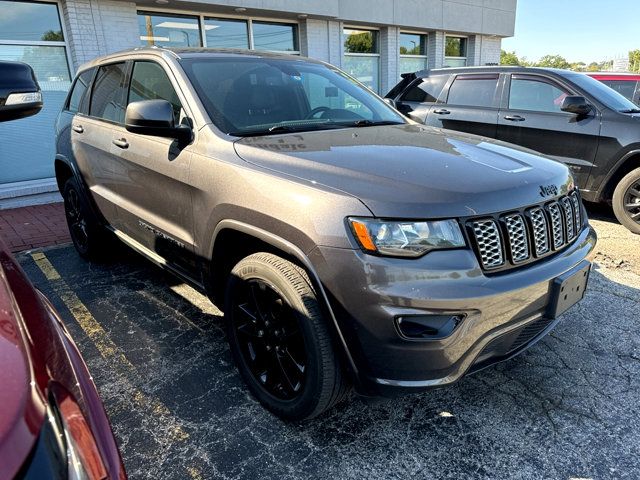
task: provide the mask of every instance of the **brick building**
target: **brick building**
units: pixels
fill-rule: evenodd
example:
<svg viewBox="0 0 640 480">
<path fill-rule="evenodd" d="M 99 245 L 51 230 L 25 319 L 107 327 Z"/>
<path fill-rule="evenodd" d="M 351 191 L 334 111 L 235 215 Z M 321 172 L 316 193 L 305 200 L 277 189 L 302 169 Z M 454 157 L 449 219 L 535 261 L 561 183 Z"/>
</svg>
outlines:
<svg viewBox="0 0 640 480">
<path fill-rule="evenodd" d="M 384 94 L 397 82 L 401 72 L 447 66 L 495 64 L 499 62 L 501 39 L 513 35 L 517 0 L 200 0 L 140 0 L 135 2 L 115 0 L 66 0 L 33 2 L 0 0 L 0 59 L 25 61 L 34 67 L 43 91 L 45 107 L 37 116 L 1 125 L 0 133 L 0 208 L 50 200 L 55 197 L 55 184 L 53 180 L 54 122 L 78 66 L 97 56 L 141 45 L 228 47 L 280 51 L 312 57 L 332 63 L 353 75 L 376 92 Z"/>
</svg>

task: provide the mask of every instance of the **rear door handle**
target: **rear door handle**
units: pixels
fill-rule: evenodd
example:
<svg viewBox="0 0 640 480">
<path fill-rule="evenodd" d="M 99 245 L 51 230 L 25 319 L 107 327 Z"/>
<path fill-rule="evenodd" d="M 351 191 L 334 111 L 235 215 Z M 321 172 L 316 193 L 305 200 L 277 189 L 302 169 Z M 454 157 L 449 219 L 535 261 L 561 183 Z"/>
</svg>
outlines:
<svg viewBox="0 0 640 480">
<path fill-rule="evenodd" d="M 507 115 L 503 117 L 505 120 L 517 122 L 525 121 L 525 117 L 523 117 L 519 115 Z"/>
<path fill-rule="evenodd" d="M 129 145 L 125 138 L 120 138 L 122 139 L 113 139 L 112 142 L 113 144 L 122 149 L 127 149 Z"/>
<path fill-rule="evenodd" d="M 449 110 L 445 109 L 437 109 L 432 112 L 439 115 L 447 115 L 451 113 Z"/>
<path fill-rule="evenodd" d="M 72 126 L 73 131 L 77 132 L 78 133 L 83 133 L 84 131 L 84 129 L 82 125 L 77 124 Z"/>
</svg>

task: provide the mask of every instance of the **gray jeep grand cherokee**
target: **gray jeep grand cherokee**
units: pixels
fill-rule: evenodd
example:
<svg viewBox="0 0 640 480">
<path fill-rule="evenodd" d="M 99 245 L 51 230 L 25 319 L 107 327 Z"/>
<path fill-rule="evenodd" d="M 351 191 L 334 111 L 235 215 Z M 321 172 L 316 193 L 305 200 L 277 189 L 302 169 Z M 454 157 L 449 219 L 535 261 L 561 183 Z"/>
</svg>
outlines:
<svg viewBox="0 0 640 480">
<path fill-rule="evenodd" d="M 589 258 L 596 240 L 567 167 L 505 143 L 411 123 L 356 81 L 328 64 L 300 57 L 253 52 L 143 48 L 99 58 L 81 68 L 57 123 L 56 174 L 74 244 L 81 256 L 93 259 L 109 251 L 108 241 L 115 236 L 151 260 L 203 290 L 224 310 L 231 353 L 251 392 L 271 411 L 289 420 L 316 417 L 344 397 L 352 384 L 365 395 L 388 395 L 450 384 L 469 373 L 517 354 L 548 332 L 563 312 L 582 298 L 590 270 Z"/>
</svg>

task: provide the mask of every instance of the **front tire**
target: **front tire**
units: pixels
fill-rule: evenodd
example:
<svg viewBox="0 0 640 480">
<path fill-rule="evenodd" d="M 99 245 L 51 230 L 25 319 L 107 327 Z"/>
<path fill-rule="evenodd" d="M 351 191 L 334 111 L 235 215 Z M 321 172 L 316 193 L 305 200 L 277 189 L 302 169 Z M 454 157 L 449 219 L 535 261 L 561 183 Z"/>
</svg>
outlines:
<svg viewBox="0 0 640 480">
<path fill-rule="evenodd" d="M 225 317 L 229 344 L 235 362 L 250 391 L 266 408 L 283 419 L 292 420 L 305 420 L 315 417 L 330 408 L 344 398 L 348 390 L 339 361 L 334 351 L 332 340 L 312 285 L 305 271 L 293 263 L 269 253 L 257 253 L 245 258 L 233 268 L 227 286 L 225 300 Z"/>
<path fill-rule="evenodd" d="M 621 224 L 635 234 L 640 234 L 640 168 L 637 168 L 622 178 L 616 187 L 613 195 L 612 204 L 614 214 Z"/>
</svg>

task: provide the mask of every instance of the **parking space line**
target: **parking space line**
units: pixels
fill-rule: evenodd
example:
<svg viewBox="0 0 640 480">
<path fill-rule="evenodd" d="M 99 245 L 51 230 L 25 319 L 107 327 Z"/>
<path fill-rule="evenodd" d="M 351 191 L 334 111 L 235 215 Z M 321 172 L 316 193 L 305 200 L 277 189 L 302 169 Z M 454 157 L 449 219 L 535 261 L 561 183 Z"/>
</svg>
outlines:
<svg viewBox="0 0 640 480">
<path fill-rule="evenodd" d="M 43 252 L 31 253 L 32 258 L 51 285 L 55 292 L 63 302 L 83 330 L 96 347 L 103 358 L 108 361 L 124 381 L 130 383 L 128 378 L 138 378 L 139 374 L 134 366 L 119 348 L 111 339 L 108 334 L 74 292 L 60 275 Z M 139 408 L 150 411 L 158 418 L 164 418 L 167 422 L 167 429 L 170 440 L 177 442 L 183 442 L 189 438 L 189 434 L 183 429 L 176 418 L 172 416 L 168 407 L 158 399 L 145 394 L 134 386 L 130 384 L 133 392 L 133 401 Z M 189 466 L 188 473 L 193 478 L 199 478 L 199 469 Z"/>
</svg>

